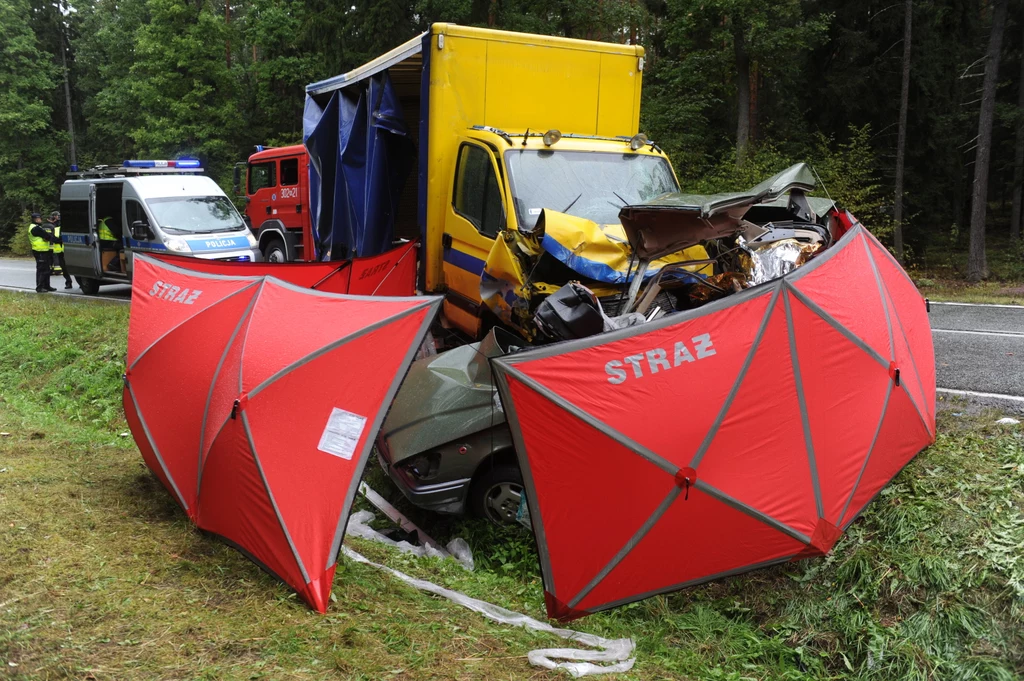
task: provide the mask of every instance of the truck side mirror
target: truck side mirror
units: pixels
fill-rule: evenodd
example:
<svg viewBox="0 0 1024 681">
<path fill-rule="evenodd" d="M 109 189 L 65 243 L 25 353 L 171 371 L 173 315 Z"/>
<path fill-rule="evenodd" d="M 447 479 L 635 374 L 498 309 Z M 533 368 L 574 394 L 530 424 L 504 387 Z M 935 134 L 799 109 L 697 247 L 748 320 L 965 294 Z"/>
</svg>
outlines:
<svg viewBox="0 0 1024 681">
<path fill-rule="evenodd" d="M 236 163 L 233 168 L 233 191 L 236 196 L 241 196 L 245 193 L 242 190 L 242 170 L 247 166 L 243 163 Z"/>
<path fill-rule="evenodd" d="M 145 221 L 137 220 L 131 224 L 131 233 L 133 238 L 137 240 L 145 240 L 151 237 L 148 224 Z"/>
</svg>

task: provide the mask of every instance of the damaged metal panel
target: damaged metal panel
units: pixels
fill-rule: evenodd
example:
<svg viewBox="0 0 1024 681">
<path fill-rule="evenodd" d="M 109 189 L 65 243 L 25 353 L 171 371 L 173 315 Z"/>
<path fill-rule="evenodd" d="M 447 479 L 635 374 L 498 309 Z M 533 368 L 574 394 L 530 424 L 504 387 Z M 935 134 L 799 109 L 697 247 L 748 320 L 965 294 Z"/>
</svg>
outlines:
<svg viewBox="0 0 1024 681">
<path fill-rule="evenodd" d="M 746 229 L 741 222 L 751 208 L 759 204 L 774 205 L 785 196 L 785 203 L 778 207 L 788 208 L 796 195 L 802 198 L 803 192 L 814 190 L 815 184 L 813 173 L 807 164 L 799 163 L 744 192 L 701 195 L 679 193 L 667 194 L 644 204 L 623 207 L 619 216 L 631 244 L 640 257 L 656 258 L 662 255 L 703 241 L 727 237 Z M 818 216 L 829 210 L 820 200 L 814 206 L 823 210 Z M 805 214 L 804 219 L 814 218 Z"/>
<path fill-rule="evenodd" d="M 524 343 L 508 333 L 496 328 L 480 342 L 459 347 L 439 355 L 416 361 L 411 367 L 381 429 L 381 437 L 388 441 L 393 463 L 467 435 L 505 423 L 504 413 L 495 399 L 489 359 L 507 354 L 511 348 Z"/>
<path fill-rule="evenodd" d="M 602 225 L 587 219 L 544 209 L 533 230 L 527 233 L 506 231 L 496 240 L 486 261 L 481 280 L 481 299 L 502 322 L 516 329 L 528 339 L 535 338 L 534 311 L 542 298 L 553 293 L 570 281 L 581 281 L 598 296 L 613 296 L 636 279 L 649 280 L 669 265 L 680 265 L 678 273 L 690 272 L 707 277 L 712 271 L 705 248 L 699 244 L 665 253 L 641 266 L 622 225 Z M 695 260 L 698 264 L 686 265 Z"/>
</svg>

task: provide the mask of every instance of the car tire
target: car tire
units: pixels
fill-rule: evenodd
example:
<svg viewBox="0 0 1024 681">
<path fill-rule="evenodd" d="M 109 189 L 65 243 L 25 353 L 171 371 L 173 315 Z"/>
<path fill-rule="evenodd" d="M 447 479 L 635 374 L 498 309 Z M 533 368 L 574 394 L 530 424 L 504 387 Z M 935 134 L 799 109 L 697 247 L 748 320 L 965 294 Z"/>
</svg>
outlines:
<svg viewBox="0 0 1024 681">
<path fill-rule="evenodd" d="M 82 277 L 76 277 L 79 287 L 84 294 L 91 295 L 98 293 L 100 286 L 100 282 L 94 279 Z"/>
<path fill-rule="evenodd" d="M 515 523 L 520 499 L 524 491 L 522 473 L 517 465 L 504 463 L 492 466 L 480 472 L 470 487 L 468 502 L 471 511 L 478 517 L 484 518 L 498 525 Z"/>
<path fill-rule="evenodd" d="M 265 262 L 282 263 L 287 262 L 287 251 L 284 243 L 280 238 L 275 238 L 269 240 L 261 249 L 263 256 Z"/>
</svg>

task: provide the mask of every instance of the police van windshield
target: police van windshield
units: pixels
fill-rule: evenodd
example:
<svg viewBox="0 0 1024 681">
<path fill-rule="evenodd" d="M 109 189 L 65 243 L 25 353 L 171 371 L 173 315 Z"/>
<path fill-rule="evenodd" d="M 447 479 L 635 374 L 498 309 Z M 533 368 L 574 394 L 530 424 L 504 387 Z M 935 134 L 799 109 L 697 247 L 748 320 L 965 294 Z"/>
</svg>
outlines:
<svg viewBox="0 0 1024 681">
<path fill-rule="evenodd" d="M 505 154 L 519 227 L 527 231 L 534 229 L 542 209 L 549 209 L 588 219 L 600 224 L 619 224 L 618 213 L 622 206 L 646 202 L 664 193 L 678 191 L 679 187 L 667 161 L 660 157 L 631 153 L 589 152 L 542 150 L 509 150 Z"/>
<path fill-rule="evenodd" d="M 202 234 L 237 231 L 243 229 L 244 223 L 231 202 L 224 197 L 210 196 L 206 197 L 192 197 L 149 199 L 147 203 L 154 218 L 161 229 L 173 233 L 185 233 Z"/>
</svg>

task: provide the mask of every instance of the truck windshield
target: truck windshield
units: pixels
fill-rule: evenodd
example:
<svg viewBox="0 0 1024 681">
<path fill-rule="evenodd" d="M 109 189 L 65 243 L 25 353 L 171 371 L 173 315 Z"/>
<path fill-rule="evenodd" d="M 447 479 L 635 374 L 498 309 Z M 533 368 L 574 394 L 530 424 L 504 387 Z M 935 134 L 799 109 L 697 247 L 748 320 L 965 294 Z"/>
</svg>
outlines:
<svg viewBox="0 0 1024 681">
<path fill-rule="evenodd" d="M 534 228 L 542 210 L 546 208 L 591 220 L 599 224 L 618 224 L 618 213 L 622 206 L 646 202 L 664 193 L 678 191 L 678 186 L 667 160 L 659 157 L 630 153 L 590 152 L 539 150 L 509 150 L 505 154 L 517 217 L 521 229 L 528 231 Z"/>
<path fill-rule="evenodd" d="M 243 229 L 244 223 L 232 204 L 225 197 L 210 196 L 206 197 L 193 197 L 148 199 L 147 203 L 158 225 L 164 230 L 174 233 L 191 233 L 198 234 L 237 231 Z"/>
</svg>

